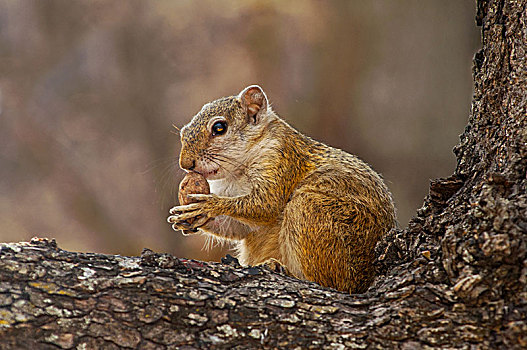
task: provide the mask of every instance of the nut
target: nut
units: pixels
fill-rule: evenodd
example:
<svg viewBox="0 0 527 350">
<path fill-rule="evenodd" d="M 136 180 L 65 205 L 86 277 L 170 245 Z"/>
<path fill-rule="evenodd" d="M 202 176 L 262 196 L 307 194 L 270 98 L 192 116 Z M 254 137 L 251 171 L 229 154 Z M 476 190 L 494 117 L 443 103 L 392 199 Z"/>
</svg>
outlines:
<svg viewBox="0 0 527 350">
<path fill-rule="evenodd" d="M 210 189 L 209 185 L 207 181 L 201 174 L 193 172 L 188 172 L 185 176 L 180 183 L 179 187 L 178 200 L 181 205 L 186 205 L 197 201 L 187 197 L 188 194 L 210 194 Z M 193 230 L 183 230 L 183 235 L 190 235 L 197 232 L 197 228 Z M 190 224 L 194 223 L 195 218 L 186 220 Z"/>
<path fill-rule="evenodd" d="M 186 196 L 189 194 L 210 194 L 210 189 L 209 185 L 207 181 L 201 174 L 193 172 L 188 172 L 185 176 L 180 183 L 179 188 L 178 198 L 181 205 L 186 205 L 197 201 L 191 199 Z"/>
</svg>

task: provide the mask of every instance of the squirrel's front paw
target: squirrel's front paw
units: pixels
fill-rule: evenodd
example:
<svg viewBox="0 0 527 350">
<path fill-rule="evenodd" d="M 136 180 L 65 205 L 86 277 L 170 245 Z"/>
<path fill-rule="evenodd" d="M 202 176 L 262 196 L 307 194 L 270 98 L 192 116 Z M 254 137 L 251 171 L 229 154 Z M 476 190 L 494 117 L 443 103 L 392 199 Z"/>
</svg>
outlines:
<svg viewBox="0 0 527 350">
<path fill-rule="evenodd" d="M 216 195 L 195 194 L 191 194 L 187 196 L 199 202 L 173 207 L 170 211 L 171 216 L 168 217 L 167 221 L 172 224 L 173 230 L 193 231 L 204 225 L 214 216 L 212 210 L 214 201 L 218 198 Z"/>
</svg>

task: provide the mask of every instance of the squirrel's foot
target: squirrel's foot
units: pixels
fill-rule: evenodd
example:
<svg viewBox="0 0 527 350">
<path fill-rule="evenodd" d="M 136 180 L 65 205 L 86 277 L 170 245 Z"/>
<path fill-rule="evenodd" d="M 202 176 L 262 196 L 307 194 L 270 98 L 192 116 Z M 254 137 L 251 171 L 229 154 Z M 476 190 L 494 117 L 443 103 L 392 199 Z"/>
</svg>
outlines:
<svg viewBox="0 0 527 350">
<path fill-rule="evenodd" d="M 172 215 L 168 217 L 167 221 L 172 224 L 173 230 L 193 231 L 207 223 L 213 216 L 212 210 L 213 202 L 217 197 L 216 195 L 193 194 L 187 196 L 199 202 L 174 207 L 169 211 Z"/>
<path fill-rule="evenodd" d="M 281 273 L 287 275 L 291 275 L 291 274 L 286 266 L 282 264 L 279 260 L 272 258 L 269 259 L 262 263 L 257 265 L 257 266 L 261 267 L 266 268 L 274 272 Z"/>
</svg>

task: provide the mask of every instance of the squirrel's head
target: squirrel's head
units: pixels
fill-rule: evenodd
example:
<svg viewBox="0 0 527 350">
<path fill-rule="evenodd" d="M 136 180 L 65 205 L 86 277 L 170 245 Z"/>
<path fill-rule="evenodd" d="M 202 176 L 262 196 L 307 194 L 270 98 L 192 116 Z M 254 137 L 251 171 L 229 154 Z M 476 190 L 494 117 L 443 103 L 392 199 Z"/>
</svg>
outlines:
<svg viewBox="0 0 527 350">
<path fill-rule="evenodd" d="M 266 128 L 271 120 L 276 118 L 269 105 L 266 95 L 261 87 L 257 85 L 250 85 L 236 96 L 222 98 L 204 105 L 199 113 L 193 117 L 191 121 L 180 130 L 182 145 L 179 162 L 181 168 L 187 171 L 194 171 L 200 173 L 206 178 L 211 180 L 224 178 L 228 176 L 237 176 L 246 170 L 247 163 L 258 144 L 262 141 Z"/>
</svg>

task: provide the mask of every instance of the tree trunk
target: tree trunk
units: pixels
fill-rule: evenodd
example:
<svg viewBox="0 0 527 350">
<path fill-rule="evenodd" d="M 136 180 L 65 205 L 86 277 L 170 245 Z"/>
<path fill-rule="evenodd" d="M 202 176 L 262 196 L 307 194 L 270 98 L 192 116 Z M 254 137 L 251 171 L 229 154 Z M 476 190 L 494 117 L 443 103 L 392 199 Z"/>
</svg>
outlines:
<svg viewBox="0 0 527 350">
<path fill-rule="evenodd" d="M 527 62 L 527 1 L 477 1 L 477 22 L 482 28 L 482 48 L 474 57 L 475 92 L 469 122 L 455 151 L 458 161 L 455 173 L 449 178 L 432 181 L 429 196 L 407 229 L 391 231 L 377 247 L 379 276 L 366 294 L 348 295 L 258 268 L 239 267 L 234 260 L 224 264 L 191 261 L 145 251 L 140 258 L 66 252 L 58 249 L 53 241 L 33 239 L 30 243 L 2 244 L 0 252 L 0 348 L 77 348 L 81 349 L 120 348 L 160 349 L 169 348 L 364 348 L 371 347 L 417 349 L 429 347 L 456 348 L 527 348 L 527 342 Z"/>
</svg>

